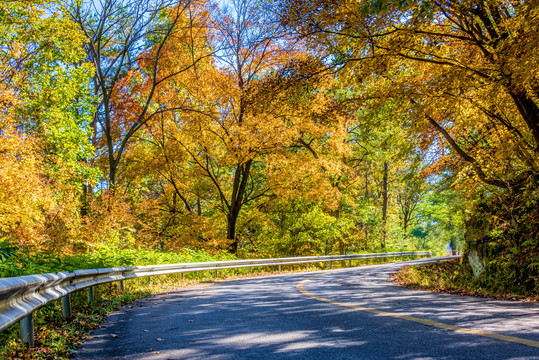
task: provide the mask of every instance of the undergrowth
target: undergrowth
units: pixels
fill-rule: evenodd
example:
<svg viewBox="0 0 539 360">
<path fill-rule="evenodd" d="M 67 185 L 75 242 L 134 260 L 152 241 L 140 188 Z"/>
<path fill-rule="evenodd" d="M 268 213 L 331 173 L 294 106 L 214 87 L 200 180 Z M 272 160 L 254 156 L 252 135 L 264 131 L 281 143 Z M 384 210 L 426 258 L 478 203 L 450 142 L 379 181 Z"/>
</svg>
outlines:
<svg viewBox="0 0 539 360">
<path fill-rule="evenodd" d="M 536 291 L 523 289 L 516 291 L 512 288 L 507 288 L 501 287 L 485 275 L 477 277 L 474 277 L 472 270 L 467 261 L 459 259 L 453 259 L 444 261 L 404 267 L 398 272 L 392 276 L 391 280 L 402 286 L 414 289 L 425 290 L 463 295 L 512 300 L 539 301 L 539 297 Z"/>
</svg>

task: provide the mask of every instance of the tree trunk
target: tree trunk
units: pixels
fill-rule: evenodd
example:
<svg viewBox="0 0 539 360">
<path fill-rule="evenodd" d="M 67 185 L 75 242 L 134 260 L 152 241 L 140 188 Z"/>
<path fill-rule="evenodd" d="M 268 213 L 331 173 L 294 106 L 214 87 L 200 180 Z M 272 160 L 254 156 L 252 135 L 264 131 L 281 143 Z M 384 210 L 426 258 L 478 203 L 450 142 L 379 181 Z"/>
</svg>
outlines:
<svg viewBox="0 0 539 360">
<path fill-rule="evenodd" d="M 231 214 L 228 215 L 227 222 L 227 239 L 229 239 L 233 241 L 230 245 L 229 252 L 235 255 L 238 249 L 238 242 L 235 235 L 236 235 L 236 225 L 238 216 L 231 213 Z"/>
<path fill-rule="evenodd" d="M 457 255 L 458 253 L 458 251 L 455 237 L 451 237 L 450 242 L 451 249 L 452 253 L 452 255 Z"/>
<path fill-rule="evenodd" d="M 405 213 L 404 216 L 403 227 L 404 237 L 407 237 L 408 225 L 409 222 L 408 213 Z"/>
<path fill-rule="evenodd" d="M 386 244 L 387 229 L 386 228 L 387 216 L 388 194 L 388 166 L 387 162 L 384 162 L 383 182 L 382 185 L 383 198 L 382 211 L 382 232 L 381 249 L 385 248 Z"/>
<path fill-rule="evenodd" d="M 529 129 L 532 134 L 535 141 L 535 151 L 539 153 L 539 110 L 537 106 L 534 101 L 527 96 L 523 91 L 519 92 L 509 90 L 509 94 L 510 94 L 520 114 L 525 121 Z"/>
<path fill-rule="evenodd" d="M 236 225 L 240 211 L 244 203 L 244 198 L 250 173 L 250 169 L 252 164 L 252 160 L 248 160 L 248 161 L 237 166 L 234 178 L 233 189 L 227 219 L 227 239 L 232 240 L 229 251 L 234 254 L 237 252 L 238 246 L 238 240 L 236 237 Z"/>
<path fill-rule="evenodd" d="M 364 228 L 365 240 L 365 248 L 369 247 L 368 246 L 369 241 L 368 234 L 369 236 L 368 232 L 368 229 L 366 224 Z"/>
<path fill-rule="evenodd" d="M 116 185 L 116 167 L 114 162 L 110 162 L 109 171 L 109 180 L 110 182 L 109 187 L 113 192 L 114 193 Z"/>
<path fill-rule="evenodd" d="M 83 217 L 87 216 L 89 212 L 89 185 L 84 184 L 86 185 L 81 186 L 83 191 L 81 197 L 80 216 Z"/>
</svg>

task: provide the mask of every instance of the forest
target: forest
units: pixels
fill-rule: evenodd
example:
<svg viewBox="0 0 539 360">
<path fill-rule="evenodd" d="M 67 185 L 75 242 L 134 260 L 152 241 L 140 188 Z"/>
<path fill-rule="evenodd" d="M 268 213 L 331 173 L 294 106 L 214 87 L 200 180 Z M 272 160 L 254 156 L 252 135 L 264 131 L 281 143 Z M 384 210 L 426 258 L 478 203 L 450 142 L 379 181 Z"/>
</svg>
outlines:
<svg viewBox="0 0 539 360">
<path fill-rule="evenodd" d="M 25 267 L 22 254 L 56 257 L 128 250 L 157 252 L 201 251 L 240 258 L 256 258 L 357 253 L 364 251 L 429 250 L 438 255 L 464 252 L 476 277 L 486 274 L 508 284 L 537 291 L 539 276 L 539 4 L 535 1 L 513 0 L 273 0 L 47 0 L 13 1 L 0 1 L 0 257 L 0 275 L 16 276 L 8 267 Z"/>
</svg>

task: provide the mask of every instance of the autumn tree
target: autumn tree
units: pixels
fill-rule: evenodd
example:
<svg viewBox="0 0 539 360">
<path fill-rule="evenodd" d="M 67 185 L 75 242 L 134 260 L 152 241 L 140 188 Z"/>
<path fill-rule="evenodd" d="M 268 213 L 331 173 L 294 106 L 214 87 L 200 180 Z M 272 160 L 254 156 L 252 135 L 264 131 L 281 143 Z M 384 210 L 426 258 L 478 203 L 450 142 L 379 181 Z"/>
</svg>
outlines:
<svg viewBox="0 0 539 360">
<path fill-rule="evenodd" d="M 227 91 L 232 96 L 225 98 L 220 112 L 223 116 L 216 120 L 225 132 L 223 144 L 229 163 L 229 179 L 219 176 L 212 168 L 214 160 L 205 154 L 205 162 L 198 162 L 216 187 L 219 193 L 222 208 L 227 218 L 227 238 L 231 241 L 230 252 L 236 252 L 238 248 L 238 240 L 236 236 L 236 225 L 242 207 L 251 200 L 264 194 L 266 190 L 253 181 L 253 167 L 256 157 L 265 149 L 276 145 L 264 142 L 271 141 L 268 133 L 273 133 L 261 119 L 253 113 L 252 102 L 258 102 L 262 99 L 249 98 L 255 89 L 255 85 L 269 72 L 279 66 L 287 55 L 280 26 L 273 21 L 263 7 L 258 3 L 246 0 L 236 0 L 223 8 L 223 16 L 215 21 L 218 40 L 222 45 L 222 49 L 217 58 L 223 63 L 226 80 Z M 224 189 L 231 184 L 230 191 Z M 256 133 L 260 134 L 257 139 Z"/>
<path fill-rule="evenodd" d="M 528 179 L 537 177 L 538 121 L 536 74 L 537 56 L 534 50 L 537 44 L 537 9 L 533 4 L 525 2 L 485 1 L 470 1 L 459 3 L 440 1 L 410 2 L 368 1 L 354 7 L 347 2 L 313 2 L 291 1 L 284 4 L 288 10 L 285 19 L 303 33 L 312 35 L 334 55 L 335 64 L 349 68 L 351 76 L 365 82 L 371 78 L 382 90 L 380 98 L 394 97 L 408 103 L 419 129 L 432 139 L 446 141 L 465 167 L 480 181 L 495 187 L 517 189 Z"/>
<path fill-rule="evenodd" d="M 198 1 L 168 0 L 151 1 L 133 0 L 106 0 L 98 6 L 92 1 L 75 1 L 70 3 L 69 14 L 86 36 L 86 49 L 88 60 L 94 64 L 93 90 L 96 97 L 96 109 L 93 122 L 94 132 L 94 143 L 106 159 L 109 183 L 113 189 L 117 181 L 118 171 L 122 157 L 132 138 L 151 118 L 169 109 L 152 107 L 158 88 L 168 81 L 173 81 L 174 77 L 190 68 L 206 54 L 193 58 L 168 72 L 168 67 L 162 63 L 171 57 L 164 52 L 168 42 L 177 36 L 183 40 L 186 48 L 191 47 L 190 39 L 182 35 L 192 27 L 197 27 L 197 13 L 193 9 L 200 5 Z M 139 91 L 130 98 L 131 104 L 130 113 L 126 114 L 122 96 L 129 82 L 144 82 L 145 86 L 137 88 Z M 147 79 L 135 79 L 132 74 L 144 75 Z"/>
<path fill-rule="evenodd" d="M 495 0 L 445 1 L 402 1 L 380 0 L 358 2 L 346 1 L 318 1 L 286 0 L 280 3 L 283 13 L 283 21 L 325 51 L 325 56 L 353 82 L 365 90 L 361 98 L 384 102 L 390 99 L 405 104 L 416 132 L 421 138 L 424 147 L 438 156 L 430 168 L 433 173 L 454 172 L 459 179 L 454 185 L 461 195 L 471 200 L 467 234 L 468 251 L 480 258 L 473 264 L 483 272 L 487 266 L 509 282 L 531 285 L 538 275 L 531 265 L 539 255 L 531 249 L 537 245 L 536 231 L 529 230 L 529 224 L 536 223 L 536 216 L 530 205 L 537 202 L 538 161 L 539 157 L 537 57 L 539 14 L 536 2 Z M 509 251 L 514 255 L 504 258 L 501 254 Z M 499 261 L 488 260 L 500 255 Z"/>
<path fill-rule="evenodd" d="M 217 50 L 214 59 L 204 59 L 156 91 L 155 107 L 173 109 L 155 118 L 140 135 L 150 146 L 141 145 L 139 155 L 144 156 L 144 148 L 150 149 L 154 169 L 165 183 L 159 192 L 170 210 L 169 219 L 181 216 L 187 223 L 200 224 L 203 218 L 210 219 L 213 224 L 223 224 L 225 231 L 221 236 L 230 243 L 230 251 L 237 252 L 240 241 L 238 227 L 242 212 L 249 207 L 249 214 L 262 214 L 261 209 L 270 207 L 269 202 L 276 197 L 284 201 L 293 193 L 322 199 L 325 189 L 335 197 L 337 192 L 329 186 L 322 185 L 337 166 L 327 156 L 334 150 L 339 151 L 343 134 L 343 116 L 335 99 L 331 97 L 330 84 L 333 76 L 324 73 L 325 65 L 312 57 L 282 31 L 267 12 L 256 3 L 247 1 L 232 2 L 219 18 L 212 18 L 213 25 L 205 30 L 197 31 L 194 42 L 201 51 L 210 46 Z M 192 54 L 184 52 L 180 42 L 173 40 L 162 48 L 174 56 L 174 60 L 166 64 L 172 69 Z M 123 98 L 134 91 L 127 85 Z M 198 233 L 202 240 L 206 235 Z M 166 225 L 175 223 L 165 220 Z"/>
<path fill-rule="evenodd" d="M 216 98 L 212 97 L 221 76 L 216 70 L 211 57 L 213 50 L 211 26 L 212 6 L 199 2 L 190 6 L 186 11 L 186 15 L 180 20 L 173 36 L 163 46 L 156 44 L 146 51 L 152 54 L 156 51 L 161 52 L 159 75 L 176 74 L 164 81 L 155 89 L 150 108 L 161 109 L 138 132 L 124 155 L 125 161 L 123 176 L 124 183 L 128 184 L 133 197 L 140 198 L 140 217 L 145 233 L 152 235 L 145 237 L 148 242 L 162 247 L 175 248 L 179 246 L 209 247 L 209 233 L 213 239 L 218 238 L 210 225 L 213 221 L 202 216 L 203 208 L 206 204 L 204 199 L 207 186 L 189 162 L 189 154 L 183 145 L 203 139 L 206 124 L 212 121 Z M 115 113 L 122 122 L 128 123 L 140 108 L 140 94 L 145 94 L 154 87 L 153 70 L 147 59 L 141 59 L 139 69 L 131 71 L 112 94 L 115 104 Z"/>
<path fill-rule="evenodd" d="M 92 171 L 88 169 L 87 161 L 93 151 L 89 143 L 89 126 L 92 108 L 87 96 L 88 92 L 87 82 L 92 68 L 83 62 L 84 54 L 82 47 L 84 40 L 76 25 L 61 14 L 62 5 L 56 1 L 36 1 L 32 2 L 1 2 L 0 7 L 0 33 L 3 45 L 0 54 L 0 99 L 2 103 L 0 122 L 0 237 L 23 244 L 54 249 L 72 250 L 80 239 L 77 233 L 80 187 L 88 181 L 92 181 Z"/>
</svg>

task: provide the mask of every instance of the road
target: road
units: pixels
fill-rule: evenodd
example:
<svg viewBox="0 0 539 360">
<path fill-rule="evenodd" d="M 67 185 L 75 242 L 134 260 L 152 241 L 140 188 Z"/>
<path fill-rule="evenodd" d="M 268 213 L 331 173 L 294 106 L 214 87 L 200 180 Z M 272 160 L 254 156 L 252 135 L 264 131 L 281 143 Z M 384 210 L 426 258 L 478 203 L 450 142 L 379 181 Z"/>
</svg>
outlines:
<svg viewBox="0 0 539 360">
<path fill-rule="evenodd" d="M 434 293 L 404 289 L 386 281 L 403 263 L 381 265 L 316 272 L 279 275 L 196 286 L 143 299 L 112 314 L 100 329 L 96 330 L 78 351 L 76 359 L 284 359 L 503 359 L 539 359 L 539 305 Z"/>
</svg>

